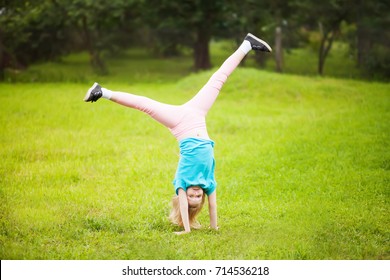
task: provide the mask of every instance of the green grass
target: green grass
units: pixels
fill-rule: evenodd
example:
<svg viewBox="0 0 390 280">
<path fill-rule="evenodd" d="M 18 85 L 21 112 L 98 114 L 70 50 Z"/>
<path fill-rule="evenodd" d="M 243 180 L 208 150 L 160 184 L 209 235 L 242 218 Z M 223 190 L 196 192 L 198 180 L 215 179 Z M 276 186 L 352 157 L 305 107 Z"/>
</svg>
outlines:
<svg viewBox="0 0 390 280">
<path fill-rule="evenodd" d="M 142 113 L 118 106 L 105 100 L 92 105 L 82 102 L 85 91 L 96 77 L 87 73 L 85 62 L 69 73 L 58 66 L 36 66 L 37 70 L 64 71 L 64 79 L 73 82 L 0 84 L 0 159 L 0 259 L 390 259 L 389 228 L 390 152 L 389 148 L 390 116 L 390 88 L 388 84 L 326 78 L 280 75 L 248 68 L 239 68 L 229 79 L 215 105 L 208 114 L 208 127 L 210 135 L 216 143 L 215 150 L 217 165 L 219 220 L 220 232 L 208 230 L 207 206 L 201 213 L 200 220 L 205 227 L 182 237 L 174 235 L 175 228 L 167 219 L 170 200 L 174 193 L 172 183 L 178 157 L 178 145 L 166 129 Z M 159 71 L 165 61 L 139 60 L 135 66 L 120 70 L 124 63 L 119 60 L 112 65 L 111 75 L 100 79 L 109 88 L 141 94 L 168 103 L 179 104 L 188 100 L 207 80 L 213 71 L 188 75 L 190 68 L 180 59 Z M 129 68 L 131 75 L 139 71 L 139 79 L 125 80 Z M 86 73 L 83 79 L 72 81 L 76 73 Z"/>
</svg>

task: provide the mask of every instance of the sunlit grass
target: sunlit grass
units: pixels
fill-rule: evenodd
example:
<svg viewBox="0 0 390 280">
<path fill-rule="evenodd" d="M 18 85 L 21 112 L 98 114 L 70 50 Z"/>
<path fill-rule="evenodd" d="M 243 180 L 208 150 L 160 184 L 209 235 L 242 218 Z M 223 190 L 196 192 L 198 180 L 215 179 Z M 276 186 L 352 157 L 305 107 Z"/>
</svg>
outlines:
<svg viewBox="0 0 390 280">
<path fill-rule="evenodd" d="M 199 218 L 205 228 L 180 237 L 173 235 L 176 228 L 167 221 L 170 200 L 174 193 L 172 182 L 178 158 L 178 144 L 166 129 L 142 113 L 124 108 L 103 100 L 95 104 L 83 103 L 82 98 L 90 83 L 68 83 L 0 84 L 1 161 L 0 166 L 0 251 L 1 259 L 389 259 L 389 148 L 390 98 L 388 84 L 280 75 L 252 69 L 238 69 L 229 79 L 215 105 L 208 114 L 208 130 L 216 145 L 219 216 L 220 232 L 208 230 L 207 207 Z M 187 101 L 207 80 L 213 71 L 194 74 L 175 82 L 178 72 L 165 76 L 157 71 L 162 78 L 160 83 L 153 83 L 142 77 L 138 83 L 123 81 L 123 77 L 103 78 L 103 83 L 111 88 L 141 94 L 165 102 L 177 104 Z"/>
</svg>

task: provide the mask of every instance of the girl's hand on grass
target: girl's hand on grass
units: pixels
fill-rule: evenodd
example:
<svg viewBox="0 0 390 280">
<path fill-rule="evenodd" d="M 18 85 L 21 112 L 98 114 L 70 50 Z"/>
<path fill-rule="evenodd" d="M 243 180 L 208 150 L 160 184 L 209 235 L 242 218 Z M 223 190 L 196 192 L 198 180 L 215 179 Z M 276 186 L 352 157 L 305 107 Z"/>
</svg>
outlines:
<svg viewBox="0 0 390 280">
<path fill-rule="evenodd" d="M 190 231 L 182 231 L 178 232 L 175 232 L 176 235 L 181 235 L 190 233 Z"/>
</svg>

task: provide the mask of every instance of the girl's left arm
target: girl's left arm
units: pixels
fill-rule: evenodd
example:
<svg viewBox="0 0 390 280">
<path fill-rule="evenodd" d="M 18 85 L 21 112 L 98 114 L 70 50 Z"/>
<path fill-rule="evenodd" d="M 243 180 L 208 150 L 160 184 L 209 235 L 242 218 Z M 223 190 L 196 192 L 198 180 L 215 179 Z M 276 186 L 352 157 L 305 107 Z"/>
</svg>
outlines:
<svg viewBox="0 0 390 280">
<path fill-rule="evenodd" d="M 184 228 L 184 231 L 178 232 L 175 233 L 179 235 L 188 233 L 191 231 L 189 222 L 188 209 L 188 203 L 186 191 L 184 191 L 181 187 L 178 191 L 179 201 L 180 208 L 180 212 Z"/>
<path fill-rule="evenodd" d="M 210 227 L 217 230 L 218 229 L 217 220 L 217 208 L 216 193 L 216 189 L 213 193 L 208 196 L 209 215 L 210 217 Z"/>
</svg>

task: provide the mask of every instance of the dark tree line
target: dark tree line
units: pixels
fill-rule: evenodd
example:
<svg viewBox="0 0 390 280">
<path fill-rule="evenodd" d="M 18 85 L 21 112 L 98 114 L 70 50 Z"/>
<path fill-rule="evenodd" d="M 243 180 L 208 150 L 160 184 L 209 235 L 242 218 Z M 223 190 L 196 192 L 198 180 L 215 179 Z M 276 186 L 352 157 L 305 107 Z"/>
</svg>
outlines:
<svg viewBox="0 0 390 280">
<path fill-rule="evenodd" d="M 318 33 L 318 73 L 323 74 L 325 62 L 335 40 L 342 40 L 348 42 L 357 65 L 368 72 L 378 74 L 386 77 L 390 77 L 390 33 L 388 29 L 390 21 L 390 3 L 385 0 L 368 1 L 336 0 L 293 0 L 289 1 L 277 0 L 121 0 L 0 0 L 0 80 L 3 76 L 5 68 L 23 68 L 36 61 L 54 60 L 66 53 L 83 50 L 89 53 L 91 66 L 101 74 L 106 73 L 107 69 L 102 58 L 102 52 L 118 52 L 130 46 L 142 44 L 160 56 L 171 56 L 180 54 L 180 47 L 185 46 L 193 50 L 195 70 L 211 68 L 209 49 L 209 43 L 212 38 L 223 38 L 235 40 L 239 42 L 248 31 L 260 34 L 269 40 L 273 46 L 277 71 L 283 71 L 283 49 L 288 48 L 301 47 L 308 43 L 307 33 L 312 32 Z M 350 26 L 347 33 L 342 31 L 342 23 Z M 260 64 L 265 62 L 258 58 Z"/>
</svg>

